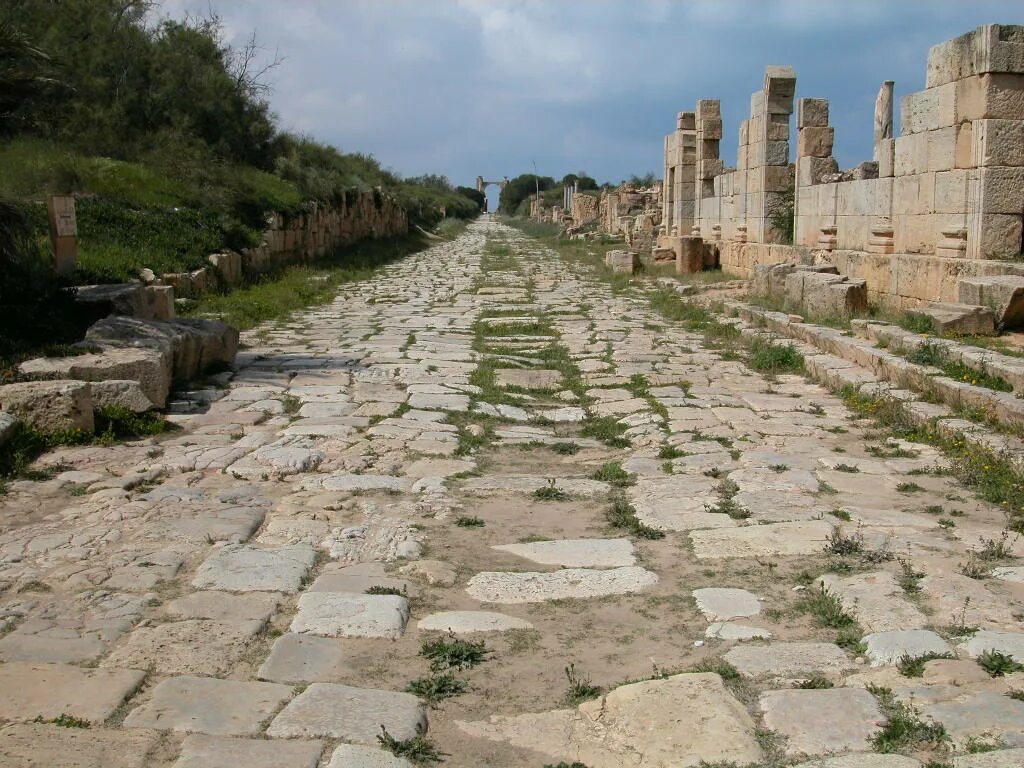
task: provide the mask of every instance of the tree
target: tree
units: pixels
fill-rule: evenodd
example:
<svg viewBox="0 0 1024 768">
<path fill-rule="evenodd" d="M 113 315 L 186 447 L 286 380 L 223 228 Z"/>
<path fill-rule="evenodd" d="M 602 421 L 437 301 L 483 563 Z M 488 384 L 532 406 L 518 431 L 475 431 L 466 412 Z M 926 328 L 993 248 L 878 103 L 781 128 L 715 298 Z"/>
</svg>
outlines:
<svg viewBox="0 0 1024 768">
<path fill-rule="evenodd" d="M 486 197 L 484 193 L 479 191 L 475 188 L 463 186 L 458 186 L 455 191 L 464 197 L 468 198 L 476 203 L 479 210 L 483 211 L 486 201 Z"/>
<path fill-rule="evenodd" d="M 510 180 L 506 185 L 502 193 L 499 210 L 507 215 L 514 215 L 521 202 L 534 194 L 538 187 L 542 192 L 555 186 L 555 181 L 552 177 L 542 176 L 537 176 L 533 174 L 522 174 Z"/>
<path fill-rule="evenodd" d="M 8 130 L 25 118 L 24 109 L 33 101 L 59 82 L 43 73 L 50 64 L 50 57 L 30 41 L 28 37 L 8 23 L 0 21 L 0 130 Z"/>
</svg>

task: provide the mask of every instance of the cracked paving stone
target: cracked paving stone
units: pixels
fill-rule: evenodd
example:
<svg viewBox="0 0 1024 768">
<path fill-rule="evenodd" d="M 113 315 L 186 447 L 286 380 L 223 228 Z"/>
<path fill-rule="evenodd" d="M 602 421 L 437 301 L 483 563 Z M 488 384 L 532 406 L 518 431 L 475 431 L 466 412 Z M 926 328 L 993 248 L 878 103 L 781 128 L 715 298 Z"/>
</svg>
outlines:
<svg viewBox="0 0 1024 768">
<path fill-rule="evenodd" d="M 315 557 L 313 548 L 305 543 L 270 549 L 260 549 L 245 545 L 228 545 L 216 551 L 200 566 L 191 585 L 196 588 L 241 592 L 252 591 L 264 591 L 290 593 L 297 592 L 313 564 Z"/>
</svg>

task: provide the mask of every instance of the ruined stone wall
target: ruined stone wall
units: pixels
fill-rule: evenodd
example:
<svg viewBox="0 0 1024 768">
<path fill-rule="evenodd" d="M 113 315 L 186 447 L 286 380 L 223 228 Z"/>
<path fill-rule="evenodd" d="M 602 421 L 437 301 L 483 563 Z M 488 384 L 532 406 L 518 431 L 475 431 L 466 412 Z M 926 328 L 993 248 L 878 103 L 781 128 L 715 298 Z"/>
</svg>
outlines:
<svg viewBox="0 0 1024 768">
<path fill-rule="evenodd" d="M 763 88 L 751 97 L 750 118 L 741 124 L 736 169 L 721 168 L 717 147 L 721 132 L 719 101 L 703 100 L 694 113 L 682 113 L 665 146 L 666 196 L 672 188 L 673 199 L 663 206 L 670 223 L 659 240 L 661 247 L 677 250 L 688 210 L 668 176 L 686 176 L 692 166 L 694 195 L 693 233 L 718 245 L 723 268 L 748 277 L 754 266 L 782 260 L 836 264 L 847 276 L 867 279 L 869 296 L 878 303 L 903 307 L 939 300 L 954 301 L 959 277 L 1018 273 L 1024 244 L 1024 26 L 988 25 L 930 48 L 925 89 L 901 99 L 899 136 L 892 129 L 891 81 L 883 84 L 876 107 L 874 159 L 842 173 L 832 155 L 834 135 L 826 99 L 802 98 L 797 102 L 797 146 L 795 166 L 789 164 L 789 126 L 797 78 L 789 67 L 768 67 Z M 793 248 L 776 247 L 786 238 L 778 224 L 791 200 L 794 207 Z M 690 144 L 689 118 L 692 114 L 692 158 L 681 150 Z"/>
<path fill-rule="evenodd" d="M 404 208 L 394 199 L 376 190 L 364 192 L 351 192 L 337 206 L 323 206 L 312 202 L 303 214 L 286 217 L 274 212 L 268 219 L 268 228 L 260 245 L 237 252 L 227 251 L 209 255 L 210 266 L 192 272 L 163 274 L 161 280 L 174 287 L 176 296 L 194 298 L 216 287 L 230 287 L 239 283 L 243 278 L 255 276 L 286 263 L 299 262 L 322 256 L 332 249 L 370 238 L 374 239 L 401 236 L 408 233 L 408 217 Z"/>
<path fill-rule="evenodd" d="M 571 203 L 571 214 L 574 227 L 581 227 L 598 221 L 599 217 L 599 199 L 594 196 L 582 193 L 577 193 L 572 196 Z"/>
</svg>

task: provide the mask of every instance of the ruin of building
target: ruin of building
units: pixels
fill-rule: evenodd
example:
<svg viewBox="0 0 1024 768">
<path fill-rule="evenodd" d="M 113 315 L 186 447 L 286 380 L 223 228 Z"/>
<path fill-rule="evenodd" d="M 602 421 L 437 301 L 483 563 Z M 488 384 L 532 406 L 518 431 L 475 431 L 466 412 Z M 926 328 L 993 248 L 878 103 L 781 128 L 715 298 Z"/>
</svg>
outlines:
<svg viewBox="0 0 1024 768">
<path fill-rule="evenodd" d="M 674 256 L 681 272 L 704 267 L 708 253 L 715 250 L 724 270 L 748 278 L 759 265 L 783 263 L 830 265 L 851 280 L 864 280 L 871 302 L 900 309 L 934 302 L 979 301 L 989 285 L 999 282 L 1024 285 L 1024 26 L 991 24 L 930 48 L 927 60 L 925 89 L 901 98 L 899 132 L 893 130 L 893 82 L 882 83 L 876 101 L 873 158 L 841 173 L 832 152 L 835 129 L 830 123 L 827 98 L 796 98 L 797 78 L 792 67 L 768 66 L 761 89 L 751 96 L 749 117 L 740 123 L 736 167 L 724 167 L 718 151 L 723 130 L 719 100 L 698 100 L 694 111 L 678 113 L 675 130 L 665 138 L 662 225 L 656 249 Z M 791 163 L 791 116 L 796 112 L 796 162 Z"/>
</svg>

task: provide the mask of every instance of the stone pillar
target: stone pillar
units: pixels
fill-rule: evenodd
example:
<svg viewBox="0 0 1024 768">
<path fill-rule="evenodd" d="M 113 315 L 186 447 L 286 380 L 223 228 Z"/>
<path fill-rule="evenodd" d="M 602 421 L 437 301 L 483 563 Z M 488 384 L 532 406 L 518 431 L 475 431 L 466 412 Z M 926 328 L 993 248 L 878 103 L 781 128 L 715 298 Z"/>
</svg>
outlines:
<svg viewBox="0 0 1024 768">
<path fill-rule="evenodd" d="M 794 192 L 794 243 L 813 247 L 817 246 L 818 230 L 821 225 L 818 201 L 813 186 L 821 183 L 823 175 L 838 172 L 838 165 L 832 154 L 835 130 L 829 126 L 829 103 L 827 99 L 815 98 L 800 98 L 797 103 L 797 128 L 798 132 L 795 187 Z"/>
<path fill-rule="evenodd" d="M 885 140 L 893 138 L 893 97 L 894 81 L 884 81 L 881 86 L 876 98 L 874 117 L 874 125 L 873 160 L 881 163 L 881 146 Z"/>
<path fill-rule="evenodd" d="M 694 215 L 693 199 L 694 195 L 693 185 L 695 154 L 694 112 L 680 112 L 677 116 L 676 130 L 665 138 L 665 155 L 662 193 L 662 223 L 667 234 L 671 235 L 674 231 L 686 232 L 692 227 Z"/>
<path fill-rule="evenodd" d="M 50 196 L 47 201 L 50 236 L 53 249 L 53 268 L 59 274 L 67 274 L 75 271 L 77 264 L 77 225 L 75 203 L 75 197 L 68 195 Z"/>
<path fill-rule="evenodd" d="M 761 108 L 759 113 L 752 111 L 752 124 L 751 147 L 754 157 L 754 164 L 748 177 L 748 227 L 753 227 L 753 242 L 764 243 L 781 242 L 782 236 L 773 223 L 775 215 L 790 204 L 789 191 L 794 185 L 789 166 L 789 119 L 793 112 L 796 83 L 795 71 L 790 66 L 771 66 L 766 68 L 762 98 L 757 100 Z"/>
<path fill-rule="evenodd" d="M 692 236 L 681 236 L 679 246 L 676 252 L 676 272 L 680 274 L 696 273 L 703 269 L 703 238 Z"/>
<path fill-rule="evenodd" d="M 722 137 L 722 122 L 719 100 L 702 99 L 697 102 L 695 114 L 695 150 L 694 165 L 695 171 L 693 201 L 694 199 L 694 221 L 704 229 L 709 223 L 702 220 L 710 213 L 701 209 L 702 198 L 709 198 L 715 196 L 714 181 L 715 177 L 721 175 L 724 169 L 720 156 L 720 141 Z"/>
</svg>

